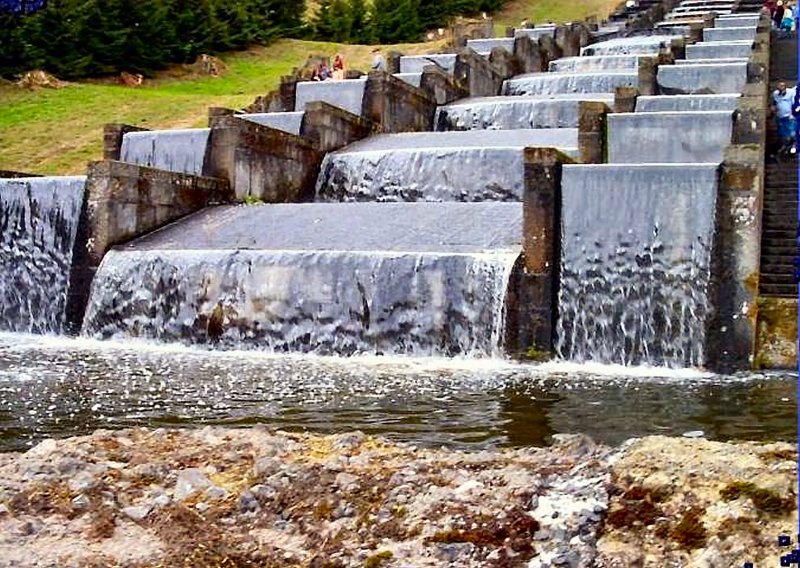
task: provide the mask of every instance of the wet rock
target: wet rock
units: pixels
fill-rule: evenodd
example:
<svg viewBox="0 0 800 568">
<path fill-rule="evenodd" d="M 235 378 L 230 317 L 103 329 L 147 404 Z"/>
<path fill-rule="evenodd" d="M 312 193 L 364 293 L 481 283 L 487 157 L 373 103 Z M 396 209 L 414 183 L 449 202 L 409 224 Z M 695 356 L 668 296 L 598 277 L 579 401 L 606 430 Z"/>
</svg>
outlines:
<svg viewBox="0 0 800 568">
<path fill-rule="evenodd" d="M 194 468 L 189 468 L 179 472 L 173 496 L 175 500 L 182 501 L 195 494 L 211 486 L 211 482 L 200 469 Z"/>
</svg>

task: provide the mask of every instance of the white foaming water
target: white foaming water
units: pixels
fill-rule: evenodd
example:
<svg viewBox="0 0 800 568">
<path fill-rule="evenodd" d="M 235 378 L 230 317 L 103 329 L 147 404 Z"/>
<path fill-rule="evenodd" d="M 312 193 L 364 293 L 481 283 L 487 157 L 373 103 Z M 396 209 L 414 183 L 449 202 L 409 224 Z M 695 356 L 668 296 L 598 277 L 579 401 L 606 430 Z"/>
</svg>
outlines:
<svg viewBox="0 0 800 568">
<path fill-rule="evenodd" d="M 473 254 L 330 251 L 154 251 L 112 252 L 104 259 L 93 286 L 91 303 L 84 322 L 84 333 L 97 337 L 116 338 L 133 337 L 212 344 L 223 349 L 251 348 L 271 351 L 350 355 L 363 353 L 426 356 L 457 356 L 488 357 L 498 354 L 508 277 L 518 253 Z"/>
<path fill-rule="evenodd" d="M 0 263 L 3 273 L 0 283 L 0 330 L 39 333 L 60 333 L 64 331 L 66 305 L 73 252 L 83 199 L 86 178 L 82 176 L 0 179 L 0 241 Z"/>
</svg>

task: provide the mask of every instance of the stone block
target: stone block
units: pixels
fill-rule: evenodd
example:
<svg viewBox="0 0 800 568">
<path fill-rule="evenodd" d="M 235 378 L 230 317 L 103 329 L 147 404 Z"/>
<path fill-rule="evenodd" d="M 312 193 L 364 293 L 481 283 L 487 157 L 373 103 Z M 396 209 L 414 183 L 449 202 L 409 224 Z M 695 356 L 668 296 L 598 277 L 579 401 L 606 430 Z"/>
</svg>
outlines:
<svg viewBox="0 0 800 568">
<path fill-rule="evenodd" d="M 541 72 L 547 69 L 544 64 L 543 57 L 538 41 L 534 41 L 528 36 L 515 37 L 513 52 L 522 65 L 523 73 Z"/>
<path fill-rule="evenodd" d="M 306 110 L 303 117 L 300 129 L 300 135 L 314 142 L 318 151 L 324 153 L 336 150 L 370 135 L 373 130 L 373 125 L 367 120 L 324 102 L 314 102 L 306 105 Z"/>
<path fill-rule="evenodd" d="M 313 187 L 322 156 L 311 140 L 234 117 L 221 117 L 214 122 L 209 141 L 209 149 L 204 173 L 208 176 L 227 180 L 237 199 L 243 199 L 249 196 L 268 202 L 291 202 L 304 200 L 313 195 Z"/>
<path fill-rule="evenodd" d="M 469 49 L 463 49 L 457 55 L 454 66 L 453 73 L 456 83 L 472 97 L 495 96 L 499 94 L 502 87 L 503 79 L 486 59 Z"/>
<path fill-rule="evenodd" d="M 364 97 L 364 103 L 362 116 L 373 123 L 379 132 L 390 133 L 428 131 L 432 129 L 433 120 L 436 109 L 436 101 L 423 90 L 415 87 L 389 74 L 379 71 L 372 71 L 368 76 Z"/>
<path fill-rule="evenodd" d="M 457 100 L 467 97 L 469 94 L 462 84 L 456 81 L 452 74 L 447 73 L 435 66 L 426 66 L 423 71 L 420 78 L 420 88 L 440 106 L 445 105 Z"/>
<path fill-rule="evenodd" d="M 609 107 L 602 102 L 590 101 L 580 101 L 578 107 L 579 118 L 578 123 L 579 132 L 578 147 L 579 162 L 585 164 L 606 162 L 606 149 L 605 145 L 606 137 L 607 115 L 610 111 Z"/>
</svg>

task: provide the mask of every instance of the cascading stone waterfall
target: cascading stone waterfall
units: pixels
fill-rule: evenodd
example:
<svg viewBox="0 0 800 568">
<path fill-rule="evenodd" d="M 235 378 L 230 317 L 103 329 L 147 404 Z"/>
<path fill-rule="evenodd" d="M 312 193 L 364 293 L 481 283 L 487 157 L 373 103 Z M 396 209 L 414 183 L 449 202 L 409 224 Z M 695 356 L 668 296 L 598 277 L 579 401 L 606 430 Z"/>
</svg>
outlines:
<svg viewBox="0 0 800 568">
<path fill-rule="evenodd" d="M 504 81 L 503 88 L 503 95 L 510 96 L 546 95 L 577 93 L 613 93 L 617 87 L 637 87 L 639 83 L 638 71 L 601 71 L 599 72 L 535 73 L 521 75 Z"/>
<path fill-rule="evenodd" d="M 498 354 L 503 339 L 504 305 L 511 272 L 519 255 L 522 211 L 521 204 L 317 204 L 212 208 L 106 255 L 93 285 L 89 310 L 84 321 L 84 334 L 101 338 L 139 337 L 177 342 L 205 343 L 224 348 L 345 355 L 362 354 L 487 357 Z"/>
<path fill-rule="evenodd" d="M 706 332 L 713 309 L 710 293 L 710 275 L 714 243 L 717 194 L 717 164 L 619 165 L 564 165 L 562 180 L 563 201 L 561 267 L 557 332 L 557 351 L 562 358 L 578 362 L 592 361 L 611 364 L 681 367 L 702 367 L 706 361 Z"/>
<path fill-rule="evenodd" d="M 65 330 L 65 315 L 72 259 L 84 195 L 86 178 L 82 176 L 0 179 L 0 264 L 3 268 L 3 276 L 0 280 L 0 330 L 5 331 L 44 334 L 62 334 Z"/>
<path fill-rule="evenodd" d="M 613 107 L 613 95 L 604 93 L 575 94 L 540 96 L 510 97 L 492 97 L 464 99 L 438 108 L 434 123 L 437 131 L 493 130 L 535 129 L 552 128 L 578 128 L 578 109 L 580 101 L 601 101 Z"/>
<path fill-rule="evenodd" d="M 571 156 L 577 152 L 577 129 L 528 130 L 421 133 L 375 136 L 325 156 L 316 187 L 317 201 L 520 201 L 524 187 L 524 148 L 532 146 L 555 146 Z"/>
</svg>

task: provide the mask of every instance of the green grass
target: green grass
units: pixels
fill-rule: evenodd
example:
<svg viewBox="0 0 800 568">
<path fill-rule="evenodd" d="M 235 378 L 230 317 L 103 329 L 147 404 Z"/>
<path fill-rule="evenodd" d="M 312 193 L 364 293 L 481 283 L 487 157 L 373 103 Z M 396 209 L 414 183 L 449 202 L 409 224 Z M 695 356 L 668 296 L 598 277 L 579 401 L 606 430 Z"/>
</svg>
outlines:
<svg viewBox="0 0 800 568">
<path fill-rule="evenodd" d="M 152 128 L 176 128 L 205 126 L 208 106 L 240 108 L 277 87 L 281 76 L 302 65 L 310 53 L 331 55 L 341 51 L 351 68 L 366 68 L 370 59 L 370 46 L 345 46 L 325 43 L 283 40 L 273 45 L 223 57 L 228 71 L 221 77 L 187 77 L 178 67 L 137 88 L 99 82 L 74 83 L 62 89 L 24 90 L 12 85 L 0 85 L 0 169 L 15 170 L 35 173 L 68 174 L 83 173 L 87 161 L 102 158 L 102 128 L 105 123 L 118 122 Z M 416 44 L 392 47 L 408 52 L 435 50 L 438 44 Z"/>
<path fill-rule="evenodd" d="M 495 24 L 502 29 L 508 26 L 518 26 L 523 19 L 538 25 L 551 21 L 557 23 L 582 20 L 593 15 L 604 18 L 625 0 L 511 0 L 501 12 L 495 15 Z"/>
</svg>

